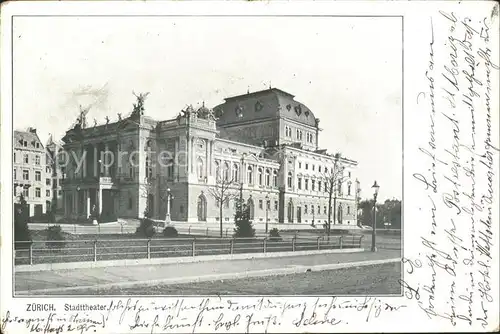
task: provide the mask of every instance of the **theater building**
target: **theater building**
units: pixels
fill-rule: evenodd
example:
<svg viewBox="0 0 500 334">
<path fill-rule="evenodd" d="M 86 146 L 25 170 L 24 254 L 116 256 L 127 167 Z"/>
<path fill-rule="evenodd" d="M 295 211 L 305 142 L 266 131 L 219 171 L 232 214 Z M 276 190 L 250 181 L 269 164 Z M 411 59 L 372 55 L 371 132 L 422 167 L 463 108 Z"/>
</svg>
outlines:
<svg viewBox="0 0 500 334">
<path fill-rule="evenodd" d="M 184 110 L 174 119 L 159 121 L 145 115 L 144 101 L 146 95 L 139 95 L 131 114 L 114 122 L 107 119 L 105 124 L 87 125 L 84 110 L 74 127 L 67 131 L 63 139 L 67 160 L 62 190 L 65 216 L 71 220 L 85 220 L 94 209 L 101 214 L 101 221 L 111 221 L 117 218 L 135 218 L 144 216 L 146 209 L 152 217 L 161 220 L 169 219 L 178 223 L 209 223 L 218 221 L 220 209 L 211 189 L 227 185 L 229 193 L 242 197 L 249 207 L 254 224 L 264 223 L 267 215 L 270 224 L 324 224 L 328 216 L 329 195 L 326 185 L 328 172 L 343 168 L 342 179 L 336 186 L 334 224 L 355 226 L 357 221 L 355 170 L 357 162 L 341 156 L 329 154 L 318 147 L 320 131 L 319 121 L 305 105 L 295 100 L 293 95 L 276 88 L 265 90 L 228 98 L 221 104 L 211 109 L 204 106 L 196 109 L 191 106 Z M 232 225 L 235 209 L 235 199 L 223 202 L 223 220 Z"/>
</svg>

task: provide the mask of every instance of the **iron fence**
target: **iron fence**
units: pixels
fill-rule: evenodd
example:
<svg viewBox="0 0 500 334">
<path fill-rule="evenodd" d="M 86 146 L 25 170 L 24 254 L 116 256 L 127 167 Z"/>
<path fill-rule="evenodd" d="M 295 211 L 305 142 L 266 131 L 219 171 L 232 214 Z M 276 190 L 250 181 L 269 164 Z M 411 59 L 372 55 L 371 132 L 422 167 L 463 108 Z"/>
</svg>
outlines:
<svg viewBox="0 0 500 334">
<path fill-rule="evenodd" d="M 252 253 L 285 252 L 324 250 L 350 248 L 361 248 L 363 235 L 350 235 L 348 236 L 318 237 L 296 237 L 275 239 L 271 238 L 187 238 L 181 237 L 177 238 L 127 239 L 114 239 L 47 241 L 15 242 L 15 265 L 50 263 L 114 260 L 135 259 L 146 259 L 176 257 L 188 257 L 214 255 Z"/>
</svg>

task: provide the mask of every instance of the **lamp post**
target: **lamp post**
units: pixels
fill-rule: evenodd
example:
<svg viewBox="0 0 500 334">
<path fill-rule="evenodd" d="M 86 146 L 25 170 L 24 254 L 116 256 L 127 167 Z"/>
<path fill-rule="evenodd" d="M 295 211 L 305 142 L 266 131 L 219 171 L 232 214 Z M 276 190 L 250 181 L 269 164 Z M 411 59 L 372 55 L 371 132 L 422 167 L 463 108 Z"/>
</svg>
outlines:
<svg viewBox="0 0 500 334">
<path fill-rule="evenodd" d="M 165 222 L 167 225 L 170 224 L 171 220 L 170 213 L 171 200 L 175 199 L 174 198 L 174 197 L 171 193 L 171 189 L 169 188 L 167 188 L 167 202 L 166 215 Z"/>
<path fill-rule="evenodd" d="M 268 231 L 268 218 L 269 202 L 269 195 L 267 194 L 265 198 L 266 200 L 266 214 L 265 231 L 267 237 Z"/>
<path fill-rule="evenodd" d="M 378 192 L 380 187 L 377 183 L 376 181 L 375 181 L 372 187 L 374 191 L 374 198 L 373 211 L 374 213 L 372 231 L 372 243 L 371 250 L 372 252 L 376 252 L 377 251 L 376 246 L 376 204 Z"/>
</svg>

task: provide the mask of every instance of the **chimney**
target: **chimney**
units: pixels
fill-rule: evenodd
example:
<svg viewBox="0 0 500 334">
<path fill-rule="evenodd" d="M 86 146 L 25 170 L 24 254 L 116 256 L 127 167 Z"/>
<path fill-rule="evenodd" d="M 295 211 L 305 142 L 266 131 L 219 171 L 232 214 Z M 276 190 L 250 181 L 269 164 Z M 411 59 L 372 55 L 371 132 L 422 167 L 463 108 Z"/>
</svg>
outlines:
<svg viewBox="0 0 500 334">
<path fill-rule="evenodd" d="M 36 128 L 30 127 L 28 127 L 27 131 L 31 133 L 36 134 Z"/>
</svg>

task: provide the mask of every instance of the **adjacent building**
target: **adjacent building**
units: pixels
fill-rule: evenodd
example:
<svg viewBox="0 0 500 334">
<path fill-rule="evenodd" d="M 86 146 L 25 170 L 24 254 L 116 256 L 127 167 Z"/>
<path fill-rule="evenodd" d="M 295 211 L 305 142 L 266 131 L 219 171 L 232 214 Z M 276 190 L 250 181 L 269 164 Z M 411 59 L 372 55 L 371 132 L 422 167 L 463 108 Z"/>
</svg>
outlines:
<svg viewBox="0 0 500 334">
<path fill-rule="evenodd" d="M 155 120 L 144 114 L 145 95 L 139 95 L 131 115 L 112 122 L 107 117 L 106 124 L 87 126 L 85 111 L 82 111 L 76 125 L 65 133 L 63 146 L 66 159 L 62 191 L 64 214 L 69 220 L 86 220 L 93 211 L 100 212 L 102 221 L 111 221 L 119 217 L 143 217 L 145 212 L 157 219 L 191 223 L 219 221 L 220 210 L 211 190 L 226 186 L 233 197 L 222 204 L 224 221 L 232 224 L 236 199 L 241 198 L 248 204 L 253 223 L 264 223 L 267 217 L 270 224 L 322 224 L 327 222 L 329 209 L 336 213 L 332 223 L 342 226 L 356 225 L 357 216 L 355 178 L 357 162 L 339 155 L 332 155 L 318 147 L 320 130 L 319 120 L 307 106 L 295 100 L 294 96 L 277 88 L 226 98 L 224 103 L 212 109 L 202 106 L 196 109 L 191 106 L 182 111 L 176 118 L 162 121 Z M 334 200 L 330 202 L 329 177 L 333 173 L 340 175 L 342 181 L 335 184 Z"/>
<path fill-rule="evenodd" d="M 47 208 L 50 208 L 52 194 L 50 188 L 50 173 L 46 167 L 46 162 L 45 149 L 38 136 L 35 128 L 30 127 L 25 131 L 14 131 L 13 142 L 13 189 L 14 195 L 17 199 L 22 193 L 27 203 L 30 216 L 40 217 L 47 212 Z"/>
</svg>

